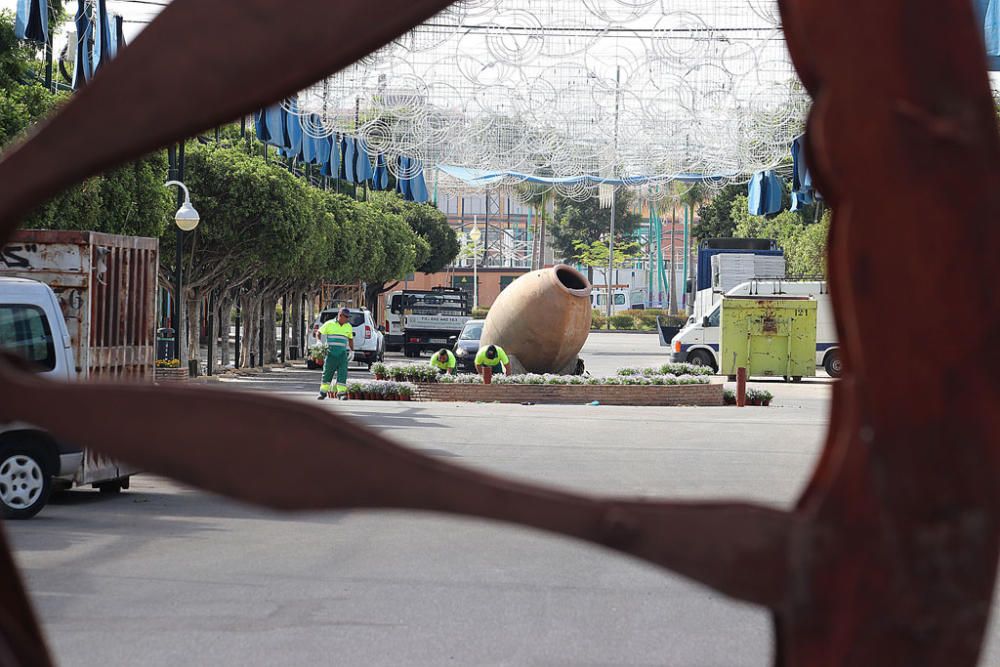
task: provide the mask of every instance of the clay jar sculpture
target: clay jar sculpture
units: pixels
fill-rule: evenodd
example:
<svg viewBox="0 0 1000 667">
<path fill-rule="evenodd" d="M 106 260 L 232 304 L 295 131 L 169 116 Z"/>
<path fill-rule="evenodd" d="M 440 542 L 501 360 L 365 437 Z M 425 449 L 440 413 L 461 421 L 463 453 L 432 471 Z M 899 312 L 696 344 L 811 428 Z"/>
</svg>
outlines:
<svg viewBox="0 0 1000 667">
<path fill-rule="evenodd" d="M 489 311 L 482 334 L 481 347 L 492 344 L 501 346 L 510 357 L 514 372 L 573 374 L 576 369 L 578 355 L 588 337 L 592 318 L 591 285 L 585 276 L 570 266 L 560 265 L 532 272 L 519 277 L 502 292 Z"/>
</svg>

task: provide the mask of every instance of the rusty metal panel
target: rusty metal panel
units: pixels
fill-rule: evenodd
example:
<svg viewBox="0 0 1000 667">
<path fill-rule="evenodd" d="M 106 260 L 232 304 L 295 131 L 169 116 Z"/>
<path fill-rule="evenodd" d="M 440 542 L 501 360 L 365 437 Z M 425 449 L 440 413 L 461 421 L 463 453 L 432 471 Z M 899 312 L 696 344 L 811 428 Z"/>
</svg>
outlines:
<svg viewBox="0 0 1000 667">
<path fill-rule="evenodd" d="M 71 337 L 77 370 L 82 378 L 111 380 L 122 379 L 152 380 L 155 350 L 152 344 L 155 326 L 155 310 L 151 312 L 148 304 L 154 304 L 158 258 L 158 240 L 88 232 L 27 230 L 16 233 L 0 254 L 0 275 L 28 278 L 49 284 L 57 296 Z M 142 271 L 143 280 L 132 283 L 129 273 L 133 271 Z"/>
</svg>

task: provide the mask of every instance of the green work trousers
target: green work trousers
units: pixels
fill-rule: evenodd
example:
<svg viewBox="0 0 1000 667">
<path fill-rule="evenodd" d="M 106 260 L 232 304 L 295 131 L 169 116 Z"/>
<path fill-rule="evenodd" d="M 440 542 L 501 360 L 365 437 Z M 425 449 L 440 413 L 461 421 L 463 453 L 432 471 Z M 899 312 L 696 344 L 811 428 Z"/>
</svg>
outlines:
<svg viewBox="0 0 1000 667">
<path fill-rule="evenodd" d="M 348 375 L 348 350 L 329 350 L 325 360 L 321 388 L 321 392 L 328 393 L 331 391 L 331 383 L 335 373 L 337 377 L 336 393 L 346 393 L 347 389 L 346 383 Z"/>
</svg>

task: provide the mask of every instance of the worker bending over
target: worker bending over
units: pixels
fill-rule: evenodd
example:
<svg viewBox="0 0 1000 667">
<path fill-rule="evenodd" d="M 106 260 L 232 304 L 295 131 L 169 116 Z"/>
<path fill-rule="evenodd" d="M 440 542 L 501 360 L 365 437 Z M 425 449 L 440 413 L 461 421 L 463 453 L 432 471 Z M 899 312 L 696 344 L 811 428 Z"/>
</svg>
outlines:
<svg viewBox="0 0 1000 667">
<path fill-rule="evenodd" d="M 431 357 L 430 364 L 432 367 L 438 370 L 440 374 L 445 374 L 454 375 L 457 364 L 457 360 L 454 354 L 449 350 L 445 349 L 441 349 Z"/>
<path fill-rule="evenodd" d="M 326 343 L 327 349 L 320 392 L 318 399 L 323 401 L 331 392 L 331 383 L 335 373 L 337 377 L 336 394 L 342 400 L 346 398 L 347 392 L 348 362 L 353 360 L 354 354 L 353 328 L 350 322 L 350 311 L 346 307 L 339 311 L 337 318 L 325 322 L 319 329 L 320 341 Z"/>
<path fill-rule="evenodd" d="M 483 375 L 484 368 L 488 367 L 492 370 L 494 374 L 498 371 L 497 366 L 502 366 L 506 375 L 510 376 L 512 373 L 508 356 L 500 346 L 493 345 L 489 345 L 479 350 L 475 358 L 475 366 L 478 374 Z"/>
</svg>

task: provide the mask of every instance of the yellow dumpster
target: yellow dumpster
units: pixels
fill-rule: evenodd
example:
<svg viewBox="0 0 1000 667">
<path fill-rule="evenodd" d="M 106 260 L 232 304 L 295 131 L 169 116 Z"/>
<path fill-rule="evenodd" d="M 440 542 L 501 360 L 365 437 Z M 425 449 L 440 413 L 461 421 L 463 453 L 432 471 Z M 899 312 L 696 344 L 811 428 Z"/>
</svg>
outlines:
<svg viewBox="0 0 1000 667">
<path fill-rule="evenodd" d="M 813 298 L 800 296 L 733 296 L 723 298 L 721 312 L 720 352 L 721 374 L 735 376 L 739 367 L 746 367 L 748 376 L 773 376 L 796 380 L 816 375 L 817 302 Z"/>
</svg>

